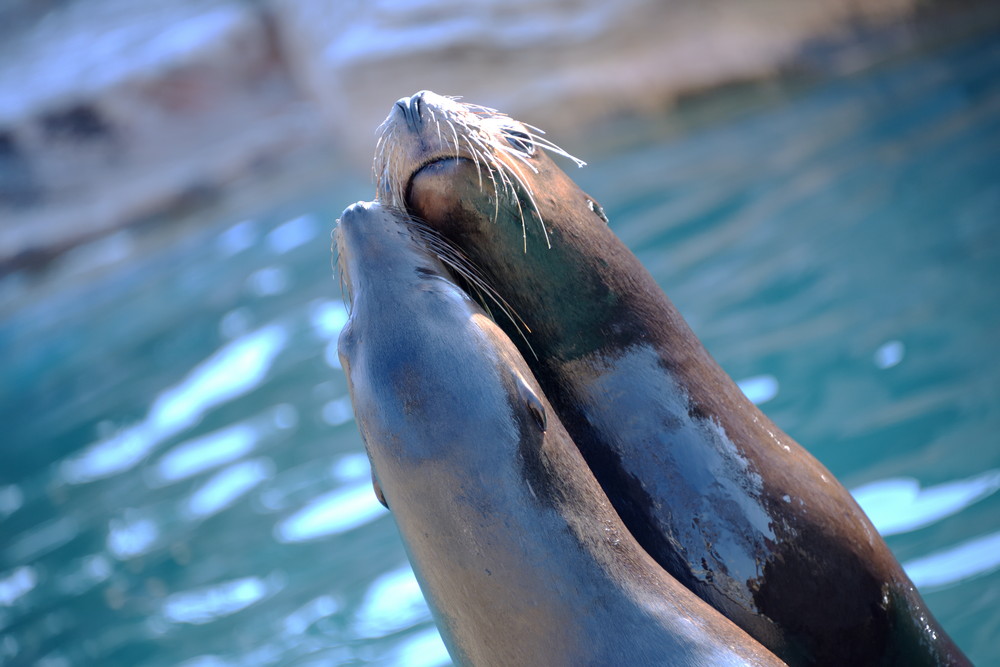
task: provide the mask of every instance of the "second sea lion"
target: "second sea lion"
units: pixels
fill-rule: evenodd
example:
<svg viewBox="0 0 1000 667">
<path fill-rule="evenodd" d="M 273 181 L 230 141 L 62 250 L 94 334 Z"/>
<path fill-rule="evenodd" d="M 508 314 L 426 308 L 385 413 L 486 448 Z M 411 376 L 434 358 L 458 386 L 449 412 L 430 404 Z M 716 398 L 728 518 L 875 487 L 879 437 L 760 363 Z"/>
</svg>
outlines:
<svg viewBox="0 0 1000 667">
<path fill-rule="evenodd" d="M 460 664 L 517 666 L 528 665 L 780 665 L 776 657 L 662 570 L 629 535 L 545 398 L 516 347 L 455 282 L 452 272 L 475 277 L 438 237 L 403 213 L 361 202 L 345 210 L 335 233 L 341 269 L 350 293 L 350 318 L 340 337 L 339 348 L 357 420 L 379 487 L 396 521 L 415 572 L 453 658 Z"/>
</svg>

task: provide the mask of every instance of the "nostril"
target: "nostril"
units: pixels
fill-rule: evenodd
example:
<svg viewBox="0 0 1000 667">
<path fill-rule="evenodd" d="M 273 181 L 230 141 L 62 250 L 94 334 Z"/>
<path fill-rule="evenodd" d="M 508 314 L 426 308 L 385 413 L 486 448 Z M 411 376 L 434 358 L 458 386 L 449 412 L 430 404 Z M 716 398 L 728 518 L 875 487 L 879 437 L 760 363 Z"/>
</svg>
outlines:
<svg viewBox="0 0 1000 667">
<path fill-rule="evenodd" d="M 409 129 L 414 132 L 419 132 L 422 122 L 421 114 L 423 106 L 422 91 L 408 98 L 401 98 L 395 104 L 401 113 Z"/>
</svg>

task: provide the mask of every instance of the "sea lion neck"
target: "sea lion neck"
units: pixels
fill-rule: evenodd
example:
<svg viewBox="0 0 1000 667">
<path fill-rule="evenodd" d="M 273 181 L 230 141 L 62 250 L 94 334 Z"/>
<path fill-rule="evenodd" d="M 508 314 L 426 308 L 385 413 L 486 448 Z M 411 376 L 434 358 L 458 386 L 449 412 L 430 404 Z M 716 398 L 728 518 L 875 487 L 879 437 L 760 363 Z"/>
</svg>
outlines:
<svg viewBox="0 0 1000 667">
<path fill-rule="evenodd" d="M 527 359 L 534 357 L 525 346 L 536 340 L 545 350 L 547 359 L 561 362 L 590 354 L 613 343 L 622 350 L 644 342 L 633 322 L 637 308 L 623 308 L 620 295 L 627 291 L 631 303 L 640 302 L 638 312 L 661 307 L 663 295 L 651 293 L 642 307 L 644 285 L 631 281 L 629 271 L 617 270 L 618 259 L 633 259 L 606 225 L 599 206 L 562 173 L 548 158 L 538 159 L 539 180 L 546 182 L 546 189 L 536 188 L 537 211 L 502 199 L 497 210 L 491 184 L 482 184 L 476 165 L 465 161 L 442 161 L 420 170 L 411 180 L 406 207 L 462 250 L 518 313 L 530 314 L 525 323 L 530 332 L 527 342 L 518 340 Z M 682 339 L 678 351 L 681 359 L 688 354 Z"/>
</svg>

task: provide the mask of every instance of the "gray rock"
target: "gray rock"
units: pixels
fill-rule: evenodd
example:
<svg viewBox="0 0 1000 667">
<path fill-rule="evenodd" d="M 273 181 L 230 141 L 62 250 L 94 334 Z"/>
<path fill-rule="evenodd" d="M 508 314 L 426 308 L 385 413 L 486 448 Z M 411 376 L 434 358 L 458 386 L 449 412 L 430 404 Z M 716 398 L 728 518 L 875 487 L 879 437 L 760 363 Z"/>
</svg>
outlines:
<svg viewBox="0 0 1000 667">
<path fill-rule="evenodd" d="M 366 172 L 374 146 L 374 132 L 396 98 L 426 88 L 497 108 L 551 130 L 560 138 L 584 132 L 596 121 L 622 115 L 663 114 L 677 96 L 736 81 L 764 79 L 803 62 L 803 56 L 817 40 L 848 43 L 858 29 L 898 25 L 917 11 L 918 0 L 754 0 L 543 0 L 256 0 L 11 0 L 0 7 L 0 219 L 0 273 L 39 262 L 79 243 L 237 187 L 263 163 L 297 159 L 298 151 L 327 154 L 347 169 Z M 847 66 L 865 62 L 848 49 Z"/>
</svg>

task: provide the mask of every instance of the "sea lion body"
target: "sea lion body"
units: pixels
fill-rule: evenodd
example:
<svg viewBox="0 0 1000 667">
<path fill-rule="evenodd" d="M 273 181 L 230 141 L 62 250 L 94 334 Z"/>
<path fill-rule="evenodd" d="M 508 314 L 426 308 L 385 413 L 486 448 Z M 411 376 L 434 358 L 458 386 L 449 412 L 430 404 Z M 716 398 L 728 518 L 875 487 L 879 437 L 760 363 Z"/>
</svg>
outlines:
<svg viewBox="0 0 1000 667">
<path fill-rule="evenodd" d="M 774 665 L 782 663 L 745 633 L 666 574 L 630 537 L 552 410 L 514 344 L 454 282 L 435 253 L 429 251 L 410 220 L 375 204 L 357 204 L 344 212 L 336 233 L 341 265 L 351 293 L 351 315 L 338 343 L 357 419 L 379 486 L 396 520 L 415 571 L 450 652 L 457 663 L 477 665 Z"/>
<path fill-rule="evenodd" d="M 832 474 L 754 406 L 710 356 L 654 280 L 606 224 L 602 209 L 547 157 L 533 128 L 425 91 L 397 103 L 384 125 L 376 170 L 380 198 L 412 211 L 466 253 L 532 330 L 523 351 L 540 385 L 625 523 L 644 549 L 677 579 L 790 664 L 967 664 L 967 660 L 942 630 L 870 521 Z"/>
</svg>

